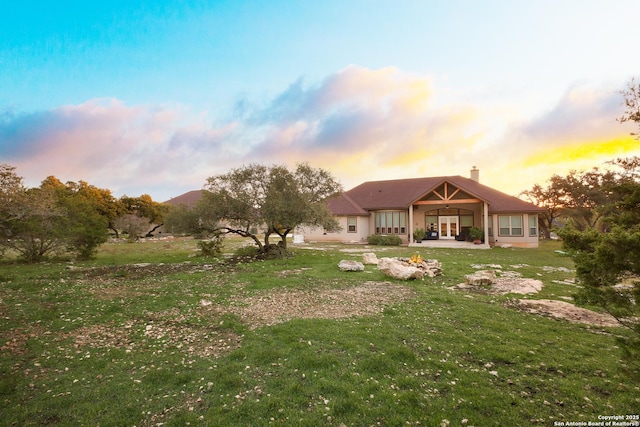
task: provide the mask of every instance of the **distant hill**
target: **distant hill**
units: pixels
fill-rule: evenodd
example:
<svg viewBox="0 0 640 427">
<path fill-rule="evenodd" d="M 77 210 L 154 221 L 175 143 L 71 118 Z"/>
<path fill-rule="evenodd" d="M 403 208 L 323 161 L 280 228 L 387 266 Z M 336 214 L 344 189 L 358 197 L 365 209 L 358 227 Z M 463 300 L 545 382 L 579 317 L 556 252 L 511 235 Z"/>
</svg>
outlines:
<svg viewBox="0 0 640 427">
<path fill-rule="evenodd" d="M 206 190 L 193 190 L 165 201 L 164 203 L 174 206 L 184 205 L 187 206 L 193 206 L 201 199 L 202 193 Z"/>
</svg>

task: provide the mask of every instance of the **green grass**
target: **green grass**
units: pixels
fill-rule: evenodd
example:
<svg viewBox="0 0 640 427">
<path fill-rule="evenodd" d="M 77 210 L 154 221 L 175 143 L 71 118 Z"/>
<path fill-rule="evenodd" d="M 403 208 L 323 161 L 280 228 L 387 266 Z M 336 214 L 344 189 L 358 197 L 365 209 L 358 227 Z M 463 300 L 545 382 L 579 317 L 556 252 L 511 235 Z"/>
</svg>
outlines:
<svg viewBox="0 0 640 427">
<path fill-rule="evenodd" d="M 444 276 L 402 284 L 416 291 L 412 299 L 387 306 L 380 315 L 339 319 L 294 319 L 277 325 L 254 328 L 229 310 L 244 296 L 267 295 L 272 291 L 347 288 L 385 279 L 373 266 L 360 273 L 340 273 L 336 264 L 342 259 L 359 259 L 361 246 L 321 244 L 291 248 L 295 256 L 280 260 L 249 262 L 222 262 L 195 256 L 196 244 L 190 240 L 103 245 L 95 261 L 30 265 L 5 260 L 0 266 L 0 398 L 3 404 L 0 425 L 99 425 L 104 426 L 189 425 L 372 426 L 439 425 L 444 419 L 455 425 L 542 425 L 553 425 L 557 421 L 598 421 L 598 415 L 636 414 L 640 405 L 640 388 L 622 373 L 614 336 L 626 331 L 575 324 L 516 311 L 507 302 L 515 295 L 497 296 L 449 290 L 475 269 L 472 264 L 495 264 L 545 282 L 543 292 L 525 298 L 569 298 L 577 287 L 560 282 L 574 277 L 572 261 L 558 252 L 558 242 L 544 242 L 539 249 L 420 250 L 421 256 L 442 261 Z M 369 248 L 380 256 L 409 256 L 416 251 L 407 247 Z M 225 250 L 232 254 L 243 242 L 229 239 Z M 283 277 L 282 271 L 296 272 Z"/>
</svg>

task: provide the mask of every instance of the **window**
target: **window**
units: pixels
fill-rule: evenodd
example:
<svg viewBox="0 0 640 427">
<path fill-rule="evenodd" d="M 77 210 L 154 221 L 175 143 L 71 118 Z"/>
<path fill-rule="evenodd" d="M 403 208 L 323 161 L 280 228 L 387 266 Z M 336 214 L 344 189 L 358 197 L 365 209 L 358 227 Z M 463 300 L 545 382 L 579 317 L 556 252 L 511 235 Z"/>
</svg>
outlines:
<svg viewBox="0 0 640 427">
<path fill-rule="evenodd" d="M 426 229 L 429 231 L 435 231 L 437 230 L 438 218 L 437 214 L 435 215 L 427 214 L 425 217 Z"/>
<path fill-rule="evenodd" d="M 347 232 L 349 233 L 353 233 L 357 232 L 357 218 L 355 217 L 348 217 L 347 220 Z"/>
<path fill-rule="evenodd" d="M 406 212 L 402 211 L 391 211 L 387 212 L 375 212 L 375 230 L 376 234 L 406 234 Z"/>
<path fill-rule="evenodd" d="M 523 223 L 522 216 L 509 216 L 504 215 L 498 216 L 499 236 L 523 236 Z"/>
<path fill-rule="evenodd" d="M 538 235 L 537 226 L 538 226 L 538 222 L 537 215 L 529 215 L 529 236 L 533 237 Z"/>
<path fill-rule="evenodd" d="M 473 222 L 473 215 L 460 215 L 460 227 L 471 227 L 474 225 Z"/>
</svg>

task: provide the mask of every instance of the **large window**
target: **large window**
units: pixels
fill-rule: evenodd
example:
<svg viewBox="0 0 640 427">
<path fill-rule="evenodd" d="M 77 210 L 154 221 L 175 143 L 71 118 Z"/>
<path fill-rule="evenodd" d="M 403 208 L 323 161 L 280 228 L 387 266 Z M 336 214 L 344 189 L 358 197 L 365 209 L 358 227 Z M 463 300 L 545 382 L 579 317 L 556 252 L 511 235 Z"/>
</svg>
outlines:
<svg viewBox="0 0 640 427">
<path fill-rule="evenodd" d="M 348 217 L 347 220 L 347 232 L 350 233 L 356 233 L 357 231 L 357 218 L 355 217 Z"/>
<path fill-rule="evenodd" d="M 499 236 L 523 236 L 523 221 L 522 216 L 517 215 L 511 216 L 504 215 L 500 215 L 498 218 L 499 232 Z"/>
<path fill-rule="evenodd" d="M 462 215 L 461 213 L 460 218 L 460 225 L 461 229 L 464 228 L 468 228 L 473 227 L 474 223 L 473 222 L 473 215 Z"/>
<path fill-rule="evenodd" d="M 388 212 L 376 212 L 375 214 L 376 234 L 406 234 L 406 212 L 402 211 L 390 211 Z"/>
<path fill-rule="evenodd" d="M 538 222 L 537 215 L 532 215 L 530 214 L 528 218 L 529 218 L 529 236 L 534 237 L 538 235 Z"/>
</svg>

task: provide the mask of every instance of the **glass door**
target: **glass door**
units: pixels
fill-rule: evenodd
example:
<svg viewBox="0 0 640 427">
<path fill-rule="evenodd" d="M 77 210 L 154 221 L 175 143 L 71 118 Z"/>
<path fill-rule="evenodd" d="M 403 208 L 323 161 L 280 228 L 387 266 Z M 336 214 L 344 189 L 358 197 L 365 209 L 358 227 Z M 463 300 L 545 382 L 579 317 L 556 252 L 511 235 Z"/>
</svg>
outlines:
<svg viewBox="0 0 640 427">
<path fill-rule="evenodd" d="M 458 233 L 458 216 L 439 216 L 439 221 L 440 239 L 455 239 L 455 237 Z"/>
</svg>

